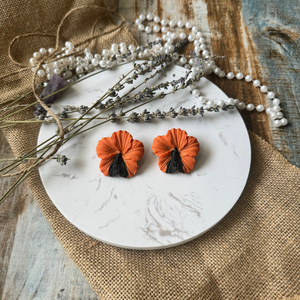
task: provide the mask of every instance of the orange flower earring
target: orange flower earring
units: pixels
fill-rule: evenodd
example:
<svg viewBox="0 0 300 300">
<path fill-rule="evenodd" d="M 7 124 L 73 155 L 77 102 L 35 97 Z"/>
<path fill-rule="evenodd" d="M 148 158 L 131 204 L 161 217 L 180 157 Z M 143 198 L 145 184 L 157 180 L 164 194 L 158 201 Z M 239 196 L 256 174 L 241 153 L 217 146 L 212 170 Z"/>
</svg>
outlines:
<svg viewBox="0 0 300 300">
<path fill-rule="evenodd" d="M 152 149 L 155 155 L 159 157 L 158 164 L 161 171 L 167 173 L 172 173 L 178 170 L 179 172 L 184 173 L 190 173 L 195 166 L 196 162 L 194 157 L 199 153 L 200 149 L 199 143 L 195 137 L 187 135 L 186 131 L 180 129 L 176 129 L 172 128 L 174 129 L 169 130 L 166 135 L 161 136 L 157 136 L 153 141 Z"/>
<path fill-rule="evenodd" d="M 100 140 L 97 145 L 96 150 L 98 157 L 101 158 L 100 167 L 101 172 L 106 176 L 114 176 L 118 174 L 122 177 L 129 178 L 135 175 L 138 170 L 138 166 L 137 162 L 141 159 L 144 153 L 144 148 L 143 143 L 137 140 L 133 140 L 132 136 L 126 131 L 120 131 L 113 133 L 111 137 L 105 137 Z"/>
</svg>

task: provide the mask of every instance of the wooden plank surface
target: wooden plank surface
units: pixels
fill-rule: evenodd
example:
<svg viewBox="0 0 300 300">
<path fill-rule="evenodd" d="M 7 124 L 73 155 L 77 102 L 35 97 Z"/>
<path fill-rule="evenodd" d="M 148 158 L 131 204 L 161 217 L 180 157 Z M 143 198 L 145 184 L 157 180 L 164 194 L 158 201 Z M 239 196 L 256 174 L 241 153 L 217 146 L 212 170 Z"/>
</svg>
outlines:
<svg viewBox="0 0 300 300">
<path fill-rule="evenodd" d="M 141 45 L 148 40 L 154 40 L 154 36 L 150 36 L 139 32 L 133 23 L 139 14 L 150 12 L 163 18 L 191 21 L 200 28 L 215 54 L 224 55 L 227 59 L 220 64 L 226 72 L 240 70 L 245 74 L 251 74 L 272 89 L 281 100 L 284 112 L 290 122 L 289 126 L 278 129 L 273 127 L 265 113 L 243 113 L 243 117 L 248 128 L 272 144 L 294 165 L 300 167 L 300 111 L 299 61 L 300 53 L 300 6 L 297 0 L 286 1 L 222 0 L 203 1 L 191 0 L 186 1 L 182 0 L 148 0 L 138 1 L 129 0 L 118 2 L 118 12 L 125 16 L 127 26 Z M 33 198 L 25 183 L 0 207 L 0 295 L 2 299 L 98 299 L 86 280 L 66 254 L 52 232 L 50 227 Z M 219 86 L 230 97 L 237 98 L 242 101 L 258 104 L 268 102 L 257 89 L 250 84 L 243 81 L 221 79 L 209 75 L 209 79 Z M 10 150 L 2 135 L 0 135 L 0 157 L 12 157 Z M 0 194 L 14 181 L 11 179 L 0 179 Z M 112 1 L 110 6 L 115 7 L 116 1 Z"/>
</svg>

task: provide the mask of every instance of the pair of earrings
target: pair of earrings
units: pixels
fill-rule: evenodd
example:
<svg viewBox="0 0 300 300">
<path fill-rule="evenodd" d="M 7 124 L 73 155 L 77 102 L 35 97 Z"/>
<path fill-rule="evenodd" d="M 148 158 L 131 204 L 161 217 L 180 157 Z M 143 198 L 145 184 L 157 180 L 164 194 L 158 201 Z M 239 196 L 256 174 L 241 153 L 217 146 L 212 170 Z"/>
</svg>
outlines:
<svg viewBox="0 0 300 300">
<path fill-rule="evenodd" d="M 119 175 L 125 178 L 129 178 L 135 175 L 138 170 L 138 166 L 137 162 L 141 159 L 144 153 L 144 146 L 142 142 L 133 139 L 130 133 L 119 130 L 121 131 L 114 132 L 111 137 L 103 137 L 98 143 L 96 150 L 98 157 L 101 158 L 100 167 L 101 172 L 106 176 L 112 176 Z M 158 136 L 153 140 L 152 149 L 155 155 L 158 156 L 158 165 L 161 171 L 165 173 L 172 173 L 176 171 L 183 173 L 190 173 L 196 164 L 195 157 L 200 150 L 199 144 L 196 138 L 192 136 L 188 136 L 185 130 L 177 129 L 173 129 L 167 131 L 167 134 L 162 136 Z"/>
</svg>

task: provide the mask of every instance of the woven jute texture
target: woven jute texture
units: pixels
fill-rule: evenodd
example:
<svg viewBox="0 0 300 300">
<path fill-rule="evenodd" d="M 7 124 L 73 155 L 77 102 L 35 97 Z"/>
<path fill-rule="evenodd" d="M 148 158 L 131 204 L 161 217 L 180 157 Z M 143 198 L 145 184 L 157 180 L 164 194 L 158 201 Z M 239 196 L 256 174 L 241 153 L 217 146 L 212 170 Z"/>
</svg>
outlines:
<svg viewBox="0 0 300 300">
<path fill-rule="evenodd" d="M 300 171 L 289 163 L 268 144 L 253 134 L 249 132 L 252 146 L 252 164 L 249 178 L 244 191 L 237 203 L 225 218 L 211 230 L 195 240 L 181 246 L 163 250 L 149 251 L 138 251 L 122 249 L 104 244 L 93 239 L 79 231 L 62 216 L 53 204 L 46 193 L 37 171 L 31 174 L 27 181 L 40 207 L 60 242 L 101 299 L 257 299 L 299 299 L 300 287 Z M 0 4 L 2 39 L 0 46 L 0 74 L 20 70 L 8 60 L 7 50 L 8 46 L 13 37 L 33 31 L 43 33 L 55 33 L 57 26 L 65 13 L 76 6 L 93 5 L 104 6 L 98 1 L 65 1 L 44 1 L 39 5 L 34 1 L 21 2 L 15 1 Z M 71 17 L 64 28 L 62 36 L 62 43 L 67 39 L 76 41 L 87 34 L 95 22 L 99 22 L 96 28 L 101 31 L 114 26 L 109 15 L 102 14 L 100 20 L 96 10 L 88 9 Z M 20 156 L 36 145 L 39 126 L 31 124 L 8 127 L 4 132 L 16 156 Z M 30 90 L 31 78 L 31 70 L 11 75 L 1 81 L 1 101 L 13 98 Z M 21 62 L 28 61 L 29 57 L 42 46 L 49 47 L 53 46 L 55 38 L 41 36 L 26 37 L 19 41 L 12 50 L 14 58 Z M 136 43 L 124 27 L 109 35 L 98 38 L 95 44 L 95 51 L 100 51 L 112 42 Z M 15 117 L 15 119 L 32 118 L 32 110 L 28 109 Z M 19 103 L 28 103 L 34 101 L 34 97 L 30 94 Z"/>
</svg>

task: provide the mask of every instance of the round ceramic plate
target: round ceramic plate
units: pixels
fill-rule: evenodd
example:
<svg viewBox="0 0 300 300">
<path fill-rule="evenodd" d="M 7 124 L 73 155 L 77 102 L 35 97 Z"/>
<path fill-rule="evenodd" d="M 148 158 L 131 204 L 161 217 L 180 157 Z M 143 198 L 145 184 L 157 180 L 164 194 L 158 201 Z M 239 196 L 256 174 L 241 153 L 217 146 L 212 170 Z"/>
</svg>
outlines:
<svg viewBox="0 0 300 300">
<path fill-rule="evenodd" d="M 120 247 L 146 250 L 172 247 L 189 241 L 199 236 L 217 224 L 230 210 L 239 198 L 247 181 L 250 167 L 251 151 L 248 133 L 239 112 L 235 109 L 225 112 L 207 112 L 205 116 L 181 117 L 174 119 L 154 120 L 148 123 L 129 123 L 125 121 L 113 123 L 106 123 L 70 140 L 59 150 L 59 154 L 65 155 L 70 159 L 65 167 L 52 160 L 39 167 L 40 175 L 48 195 L 64 217 L 80 230 L 94 238 L 106 243 Z M 99 170 L 100 159 L 96 155 L 97 142 L 104 137 L 109 137 L 117 130 L 125 130 L 144 144 L 145 154 L 139 162 L 139 171 L 133 178 L 106 177 Z M 177 173 L 167 174 L 161 172 L 158 166 L 158 159 L 152 151 L 152 142 L 157 135 L 165 135 L 170 128 L 180 128 L 187 131 L 188 135 L 195 136 L 200 144 L 201 150 L 197 156 L 194 170 L 188 174 Z M 109 87 L 113 86 L 122 74 L 126 74 L 133 66 L 130 64 L 98 74 L 71 87 L 52 108 L 56 113 L 65 105 L 91 105 L 105 93 Z M 181 107 L 189 108 L 194 105 L 201 106 L 198 99 L 191 94 L 188 88 L 159 100 L 150 103 L 135 110 L 139 112 L 146 108 L 152 112 L 158 109 L 167 112 L 171 106 L 177 110 Z M 197 84 L 202 94 L 210 100 L 226 100 L 227 96 L 211 82 L 204 78 Z M 186 74 L 186 69 L 176 66 L 149 82 L 148 87 L 162 81 L 178 79 Z M 43 142 L 54 134 L 57 124 L 43 124 L 40 131 L 38 143 Z M 133 85 L 128 85 L 120 94 L 125 93 Z M 142 77 L 136 82 L 142 82 Z M 96 121 L 90 125 L 96 125 Z M 124 110 L 131 106 L 127 105 Z"/>
</svg>

